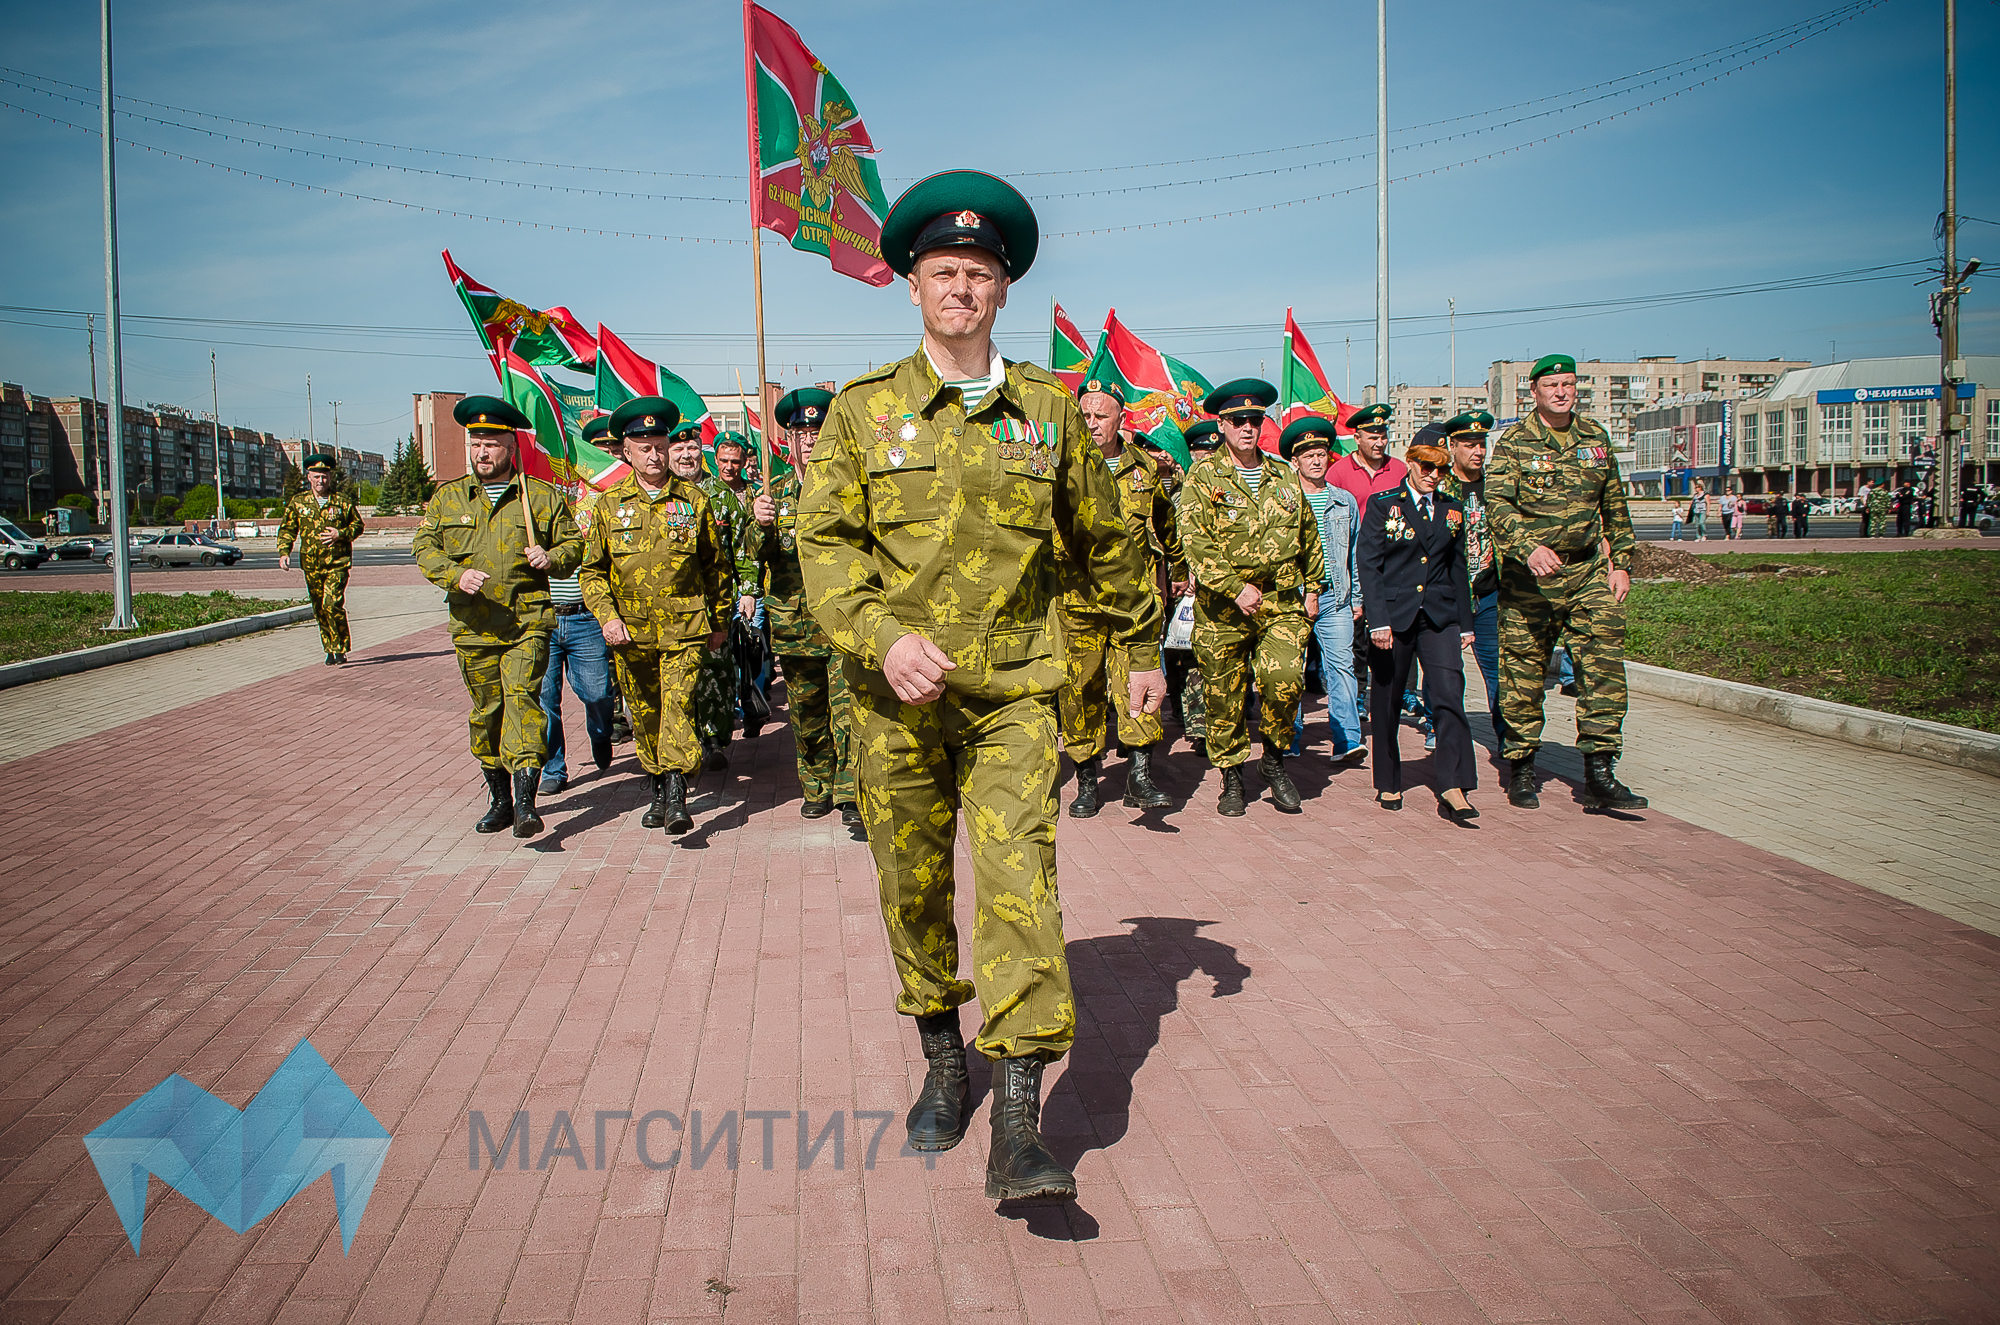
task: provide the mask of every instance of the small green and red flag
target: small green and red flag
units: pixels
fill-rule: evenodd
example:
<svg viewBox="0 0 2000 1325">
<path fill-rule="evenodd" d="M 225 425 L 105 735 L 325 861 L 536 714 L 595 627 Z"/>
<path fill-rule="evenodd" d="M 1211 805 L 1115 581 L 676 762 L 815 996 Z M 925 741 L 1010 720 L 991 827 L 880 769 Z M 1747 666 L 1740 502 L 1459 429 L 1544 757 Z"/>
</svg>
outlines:
<svg viewBox="0 0 2000 1325">
<path fill-rule="evenodd" d="M 1059 304 L 1052 304 L 1050 371 L 1066 384 L 1074 394 L 1085 379 L 1092 356 L 1081 333 Z"/>
<path fill-rule="evenodd" d="M 1202 403 L 1213 386 L 1190 365 L 1157 351 L 1119 322 L 1114 309 L 1108 311 L 1096 352 L 1084 378 L 1118 383 L 1125 397 L 1125 422 L 1129 428 L 1153 438 L 1185 468 L 1192 459 L 1182 434 L 1203 416 Z"/>
<path fill-rule="evenodd" d="M 785 236 L 794 248 L 827 257 L 835 271 L 878 287 L 889 283 L 894 277 L 880 250 L 881 231 L 889 206 L 874 159 L 875 149 L 847 91 L 786 22 L 760 6 L 745 0 L 745 70 L 749 113 L 749 146 L 755 225 Z"/>
<path fill-rule="evenodd" d="M 1333 420 L 1336 432 L 1335 455 L 1346 455 L 1355 449 L 1352 432 L 1344 423 L 1348 409 L 1333 392 L 1315 354 L 1296 323 L 1292 309 L 1287 308 L 1281 362 L 1277 424 L 1281 428 L 1304 415 L 1317 415 Z"/>
<path fill-rule="evenodd" d="M 585 490 L 604 491 L 630 471 L 624 462 L 580 439 L 583 400 L 550 381 L 533 365 L 508 348 L 499 352 L 501 393 L 506 400 L 530 419 L 533 430 L 517 433 L 520 469 L 525 473 L 568 488 L 576 496 Z"/>
<path fill-rule="evenodd" d="M 565 306 L 538 311 L 506 297 L 466 275 L 446 249 L 442 255 L 453 285 L 480 335 L 497 374 L 501 374 L 503 348 L 510 348 L 521 360 L 533 366 L 566 368 L 587 373 L 592 371 L 596 358 L 596 342 Z"/>
<path fill-rule="evenodd" d="M 703 398 L 691 385 L 668 369 L 638 354 L 600 323 L 597 336 L 599 350 L 596 367 L 596 408 L 607 413 L 635 397 L 655 395 L 670 399 L 680 411 L 682 422 L 700 424 L 704 448 L 710 449 L 718 429 Z"/>
</svg>

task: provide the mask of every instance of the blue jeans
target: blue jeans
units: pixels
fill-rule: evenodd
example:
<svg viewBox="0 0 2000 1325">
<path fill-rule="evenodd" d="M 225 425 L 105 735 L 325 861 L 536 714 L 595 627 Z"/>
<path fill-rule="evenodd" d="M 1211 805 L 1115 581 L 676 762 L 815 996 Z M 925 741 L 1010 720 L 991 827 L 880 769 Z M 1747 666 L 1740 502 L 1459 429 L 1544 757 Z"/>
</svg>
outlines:
<svg viewBox="0 0 2000 1325">
<path fill-rule="evenodd" d="M 561 716 L 561 696 L 566 671 L 569 686 L 583 706 L 586 729 L 593 758 L 601 766 L 608 766 L 612 759 L 610 677 L 606 647 L 600 625 L 591 613 L 557 615 L 549 650 L 549 660 L 539 696 L 544 713 L 548 755 L 541 774 L 545 780 L 558 781 L 567 778 L 564 731 Z"/>
<path fill-rule="evenodd" d="M 1496 739 L 1504 745 L 1504 729 L 1499 700 L 1497 607 L 1498 591 L 1476 600 L 1474 619 L 1474 654 L 1487 690 L 1490 719 Z"/>
<path fill-rule="evenodd" d="M 1357 683 L 1352 669 L 1355 623 L 1351 603 L 1345 606 L 1323 605 L 1311 626 L 1319 646 L 1321 680 L 1326 694 L 1328 720 L 1334 755 L 1338 755 L 1361 743 Z"/>
</svg>

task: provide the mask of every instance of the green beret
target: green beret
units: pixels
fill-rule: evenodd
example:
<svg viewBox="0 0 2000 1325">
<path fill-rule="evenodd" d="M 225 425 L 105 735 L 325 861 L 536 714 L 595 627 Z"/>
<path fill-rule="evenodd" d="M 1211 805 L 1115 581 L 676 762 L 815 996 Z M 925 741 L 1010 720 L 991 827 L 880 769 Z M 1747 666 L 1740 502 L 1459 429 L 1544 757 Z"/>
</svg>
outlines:
<svg viewBox="0 0 2000 1325">
<path fill-rule="evenodd" d="M 1385 403 L 1377 403 L 1359 408 L 1350 414 L 1346 421 L 1346 426 L 1351 430 L 1365 428 L 1376 429 L 1386 429 L 1389 420 L 1393 413 L 1392 407 Z"/>
<path fill-rule="evenodd" d="M 305 471 L 322 470 L 333 472 L 337 470 L 337 461 L 334 455 L 327 453 L 321 453 L 305 458 L 302 467 Z"/>
<path fill-rule="evenodd" d="M 1330 452 L 1334 447 L 1337 436 L 1335 425 L 1331 420 L 1315 415 L 1305 415 L 1295 420 L 1284 428 L 1279 439 L 1280 456 L 1289 461 L 1299 446 L 1322 442 Z"/>
<path fill-rule="evenodd" d="M 639 396 L 620 406 L 611 414 L 609 427 L 612 435 L 622 440 L 629 437 L 671 433 L 680 421 L 680 411 L 672 401 L 660 396 Z"/>
<path fill-rule="evenodd" d="M 1462 413 L 1446 421 L 1442 426 L 1446 436 L 1453 437 L 1463 434 L 1484 434 L 1490 432 L 1495 420 L 1491 413 L 1482 410 Z"/>
<path fill-rule="evenodd" d="M 1209 414 L 1217 415 L 1248 410 L 1268 410 L 1277 400 L 1278 392 L 1276 387 L 1260 379 L 1244 378 L 1231 381 L 1213 389 L 1203 402 L 1203 411 Z"/>
<path fill-rule="evenodd" d="M 1011 185 L 991 174 L 964 170 L 934 174 L 912 185 L 892 205 L 882 227 L 881 244 L 884 259 L 898 275 L 909 276 L 922 252 L 961 245 L 980 248 L 1001 260 L 1011 281 L 1025 276 L 1035 258 L 1039 242 L 1038 220 L 1026 198 Z"/>
<path fill-rule="evenodd" d="M 1098 378 L 1089 378 L 1079 384 L 1077 391 L 1078 399 L 1087 394 L 1105 394 L 1122 406 L 1127 403 L 1124 387 L 1115 381 L 1108 381 Z"/>
<path fill-rule="evenodd" d="M 468 431 L 504 431 L 531 430 L 533 425 L 528 418 L 508 402 L 495 397 L 483 395 L 470 395 L 459 401 L 453 411 L 453 420 Z"/>
<path fill-rule="evenodd" d="M 747 454 L 751 449 L 749 438 L 742 433 L 730 429 L 717 433 L 713 441 L 713 449 L 718 450 L 726 444 L 734 445 L 740 448 Z"/>
<path fill-rule="evenodd" d="M 1191 451 L 1211 450 L 1220 445 L 1221 440 L 1218 422 L 1213 419 L 1204 419 L 1198 421 L 1185 430 L 1183 435 L 1186 443 Z"/>
<path fill-rule="evenodd" d="M 1536 361 L 1529 375 L 1531 382 L 1538 380 L 1543 376 L 1554 373 L 1576 373 L 1576 363 L 1572 356 L 1560 354 L 1549 354 Z"/>
<path fill-rule="evenodd" d="M 583 441 L 595 444 L 610 431 L 610 416 L 600 415 L 585 422 L 582 426 L 581 437 Z"/>
<path fill-rule="evenodd" d="M 672 432 L 668 439 L 670 443 L 692 440 L 701 441 L 701 426 L 697 423 L 687 423 Z"/>
<path fill-rule="evenodd" d="M 801 388 L 788 393 L 779 400 L 773 410 L 773 417 L 778 426 L 790 429 L 818 429 L 823 426 L 833 399 L 832 393 L 819 388 Z"/>
</svg>

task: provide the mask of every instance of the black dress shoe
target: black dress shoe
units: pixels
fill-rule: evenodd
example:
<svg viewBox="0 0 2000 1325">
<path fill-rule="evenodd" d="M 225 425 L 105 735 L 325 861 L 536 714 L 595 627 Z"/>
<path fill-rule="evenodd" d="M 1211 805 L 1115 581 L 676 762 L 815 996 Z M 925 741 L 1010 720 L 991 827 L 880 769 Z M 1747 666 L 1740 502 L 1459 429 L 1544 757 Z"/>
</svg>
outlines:
<svg viewBox="0 0 2000 1325">
<path fill-rule="evenodd" d="M 1456 823 L 1468 822 L 1480 817 L 1479 811 L 1468 802 L 1462 807 L 1454 807 L 1442 795 L 1436 799 L 1440 816 Z"/>
<path fill-rule="evenodd" d="M 1382 808 L 1389 811 L 1400 811 L 1403 807 L 1403 798 L 1399 793 L 1391 800 L 1388 794 L 1377 792 L 1376 803 Z"/>
<path fill-rule="evenodd" d="M 801 814 L 803 818 L 814 819 L 824 817 L 831 813 L 834 807 L 830 797 L 806 799 L 801 805 Z"/>
<path fill-rule="evenodd" d="M 852 802 L 844 802 L 837 806 L 841 813 L 843 826 L 854 831 L 865 831 L 863 820 L 857 805 Z"/>
</svg>

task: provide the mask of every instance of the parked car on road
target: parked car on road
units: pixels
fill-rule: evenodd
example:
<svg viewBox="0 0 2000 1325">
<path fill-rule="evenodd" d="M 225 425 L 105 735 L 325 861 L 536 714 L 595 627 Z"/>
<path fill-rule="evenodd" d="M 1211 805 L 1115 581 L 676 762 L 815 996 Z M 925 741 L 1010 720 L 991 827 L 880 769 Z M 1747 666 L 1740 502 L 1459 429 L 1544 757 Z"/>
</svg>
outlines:
<svg viewBox="0 0 2000 1325">
<path fill-rule="evenodd" d="M 128 558 L 130 562 L 137 563 L 143 561 L 145 548 L 155 541 L 158 535 L 143 535 L 134 533 L 128 535 Z M 93 561 L 109 565 L 114 545 L 111 539 L 105 538 L 94 543 L 90 556 Z"/>
<path fill-rule="evenodd" d="M 240 549 L 213 542 L 201 536 L 183 533 L 166 533 L 133 555 L 155 568 L 176 565 L 200 564 L 204 566 L 234 565 L 243 555 Z"/>
<path fill-rule="evenodd" d="M 50 556 L 44 544 L 32 538 L 8 520 L 0 520 L 0 565 L 9 570 L 20 569 L 36 569 Z"/>
<path fill-rule="evenodd" d="M 89 559 L 96 543 L 89 537 L 75 537 L 54 545 L 50 549 L 52 558 L 61 561 Z"/>
</svg>

